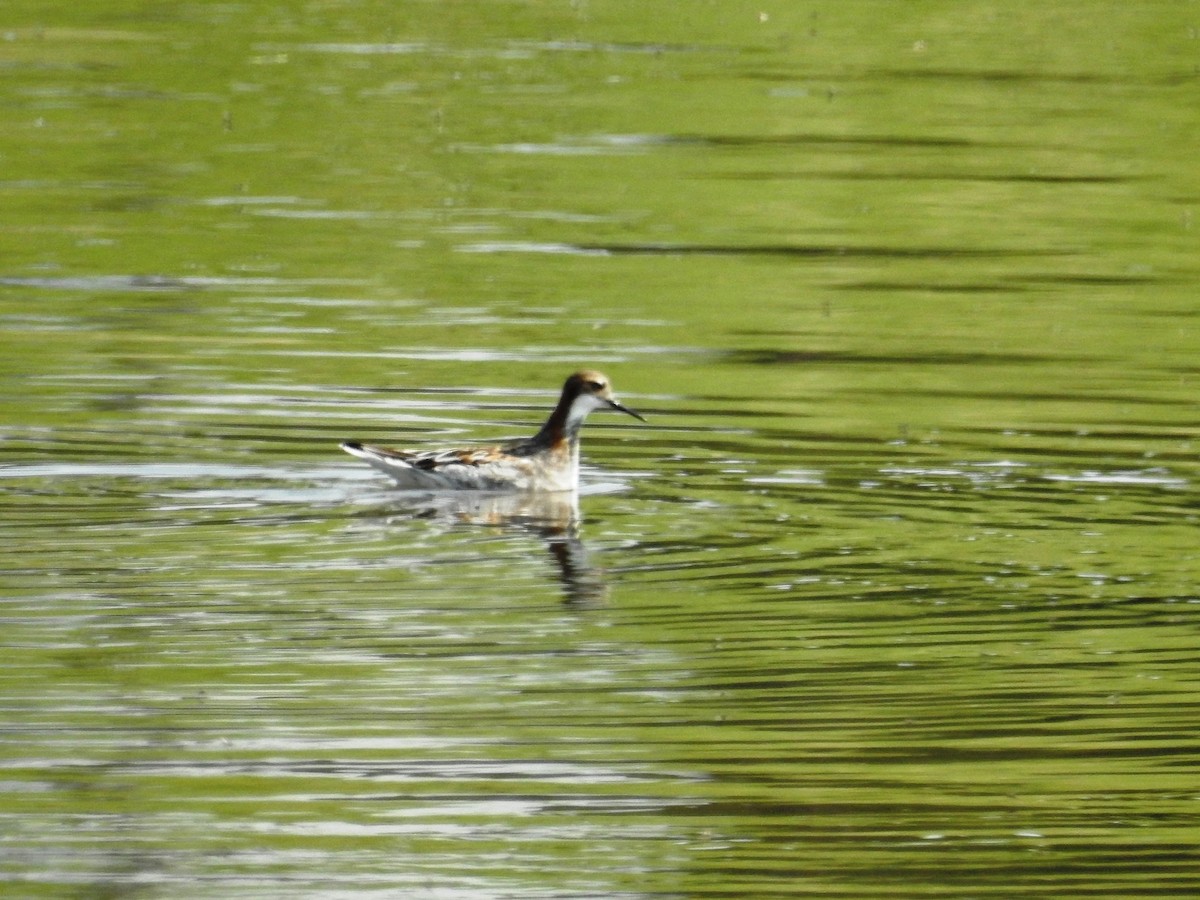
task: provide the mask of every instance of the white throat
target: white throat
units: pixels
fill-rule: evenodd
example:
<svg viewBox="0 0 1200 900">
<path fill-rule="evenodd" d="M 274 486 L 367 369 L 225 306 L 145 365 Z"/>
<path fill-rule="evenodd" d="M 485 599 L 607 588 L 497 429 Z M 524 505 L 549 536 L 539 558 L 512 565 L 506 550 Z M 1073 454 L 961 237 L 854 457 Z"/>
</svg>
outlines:
<svg viewBox="0 0 1200 900">
<path fill-rule="evenodd" d="M 591 411 L 608 407 L 608 402 L 591 394 L 582 394 L 574 399 L 568 412 L 566 424 L 566 430 L 571 431 L 576 430 L 581 425 Z"/>
</svg>

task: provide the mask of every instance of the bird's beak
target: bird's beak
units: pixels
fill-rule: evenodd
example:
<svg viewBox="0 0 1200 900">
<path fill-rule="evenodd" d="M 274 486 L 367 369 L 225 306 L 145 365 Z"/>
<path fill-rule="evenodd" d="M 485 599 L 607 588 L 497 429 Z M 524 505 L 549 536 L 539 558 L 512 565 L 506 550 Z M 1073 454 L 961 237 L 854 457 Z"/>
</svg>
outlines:
<svg viewBox="0 0 1200 900">
<path fill-rule="evenodd" d="M 627 414 L 645 423 L 646 419 L 638 413 L 626 407 L 620 403 L 609 398 L 608 401 L 610 408 Z"/>
</svg>

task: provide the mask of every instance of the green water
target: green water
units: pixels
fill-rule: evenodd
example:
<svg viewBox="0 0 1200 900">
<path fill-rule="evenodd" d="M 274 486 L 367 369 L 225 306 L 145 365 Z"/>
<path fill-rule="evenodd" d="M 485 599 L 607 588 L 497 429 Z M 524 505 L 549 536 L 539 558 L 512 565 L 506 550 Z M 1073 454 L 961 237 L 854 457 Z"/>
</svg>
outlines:
<svg viewBox="0 0 1200 900">
<path fill-rule="evenodd" d="M 0 644 L 0 895 L 18 897 L 378 898 L 1193 897 L 1200 893 L 1200 561 L 1196 503 L 1200 13 L 1193 3 L 462 3 L 374 2 L 5 4 L 0 16 Z M 649 423 L 596 414 L 585 429 L 585 485 L 578 503 L 404 497 L 335 446 L 343 438 L 434 446 L 532 433 L 568 372 L 596 365 Z"/>
</svg>

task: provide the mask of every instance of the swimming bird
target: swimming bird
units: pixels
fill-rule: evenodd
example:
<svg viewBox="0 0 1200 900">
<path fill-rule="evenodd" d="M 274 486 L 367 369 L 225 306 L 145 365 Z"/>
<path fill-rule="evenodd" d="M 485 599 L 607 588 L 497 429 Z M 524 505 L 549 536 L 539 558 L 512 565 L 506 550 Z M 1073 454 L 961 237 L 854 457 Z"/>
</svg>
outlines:
<svg viewBox="0 0 1200 900">
<path fill-rule="evenodd" d="M 571 375 L 564 383 L 559 401 L 541 429 L 530 438 L 498 446 L 417 451 L 383 448 L 352 441 L 340 443 L 342 449 L 392 477 L 401 488 L 431 490 L 531 491 L 536 492 L 574 491 L 578 488 L 580 428 L 590 412 L 605 409 L 620 411 L 645 422 L 641 415 L 618 402 L 613 396 L 609 380 L 598 371 L 584 370 Z"/>
</svg>

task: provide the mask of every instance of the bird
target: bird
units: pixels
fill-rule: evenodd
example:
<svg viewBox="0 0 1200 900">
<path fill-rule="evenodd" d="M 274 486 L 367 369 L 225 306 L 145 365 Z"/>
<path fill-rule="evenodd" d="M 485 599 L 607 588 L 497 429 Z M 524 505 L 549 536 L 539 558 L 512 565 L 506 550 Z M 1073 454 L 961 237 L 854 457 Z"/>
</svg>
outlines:
<svg viewBox="0 0 1200 900">
<path fill-rule="evenodd" d="M 586 369 L 570 375 L 565 381 L 557 404 L 539 431 L 530 438 L 495 446 L 425 450 L 390 449 L 351 440 L 340 443 L 341 449 L 393 478 L 400 488 L 433 491 L 454 490 L 525 492 L 577 492 L 579 480 L 580 430 L 590 412 L 607 409 L 625 413 L 643 422 L 646 418 L 622 404 L 614 397 L 609 379 L 600 372 Z"/>
</svg>

